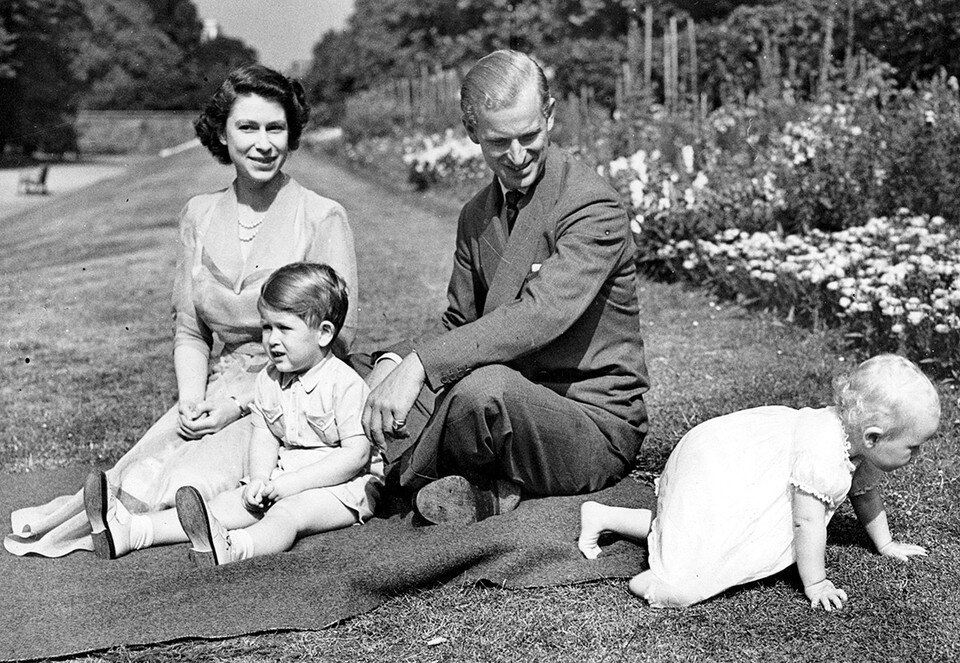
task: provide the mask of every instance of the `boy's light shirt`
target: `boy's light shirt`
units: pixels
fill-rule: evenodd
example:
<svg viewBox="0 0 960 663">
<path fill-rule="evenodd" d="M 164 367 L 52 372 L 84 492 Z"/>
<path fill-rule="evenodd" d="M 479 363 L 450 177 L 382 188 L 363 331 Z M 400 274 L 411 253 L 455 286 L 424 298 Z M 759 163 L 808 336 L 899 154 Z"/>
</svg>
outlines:
<svg viewBox="0 0 960 663">
<path fill-rule="evenodd" d="M 317 452 L 339 448 L 343 439 L 364 434 L 361 423 L 361 414 L 369 389 L 360 376 L 349 366 L 332 354 L 303 374 L 281 374 L 271 365 L 257 376 L 256 395 L 252 409 L 252 423 L 255 427 L 266 428 L 282 443 L 278 465 L 283 470 L 294 470 L 318 461 Z"/>
</svg>

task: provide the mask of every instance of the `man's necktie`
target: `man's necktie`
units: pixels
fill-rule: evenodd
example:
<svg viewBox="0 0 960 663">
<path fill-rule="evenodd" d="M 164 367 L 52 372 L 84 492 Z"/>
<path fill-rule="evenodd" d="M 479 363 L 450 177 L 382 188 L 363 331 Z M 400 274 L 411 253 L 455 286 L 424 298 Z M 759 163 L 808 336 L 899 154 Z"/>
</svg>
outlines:
<svg viewBox="0 0 960 663">
<path fill-rule="evenodd" d="M 515 190 L 506 191 L 505 198 L 505 216 L 508 234 L 512 232 L 513 227 L 518 214 L 518 205 L 520 200 L 523 196 L 522 192 Z"/>
</svg>

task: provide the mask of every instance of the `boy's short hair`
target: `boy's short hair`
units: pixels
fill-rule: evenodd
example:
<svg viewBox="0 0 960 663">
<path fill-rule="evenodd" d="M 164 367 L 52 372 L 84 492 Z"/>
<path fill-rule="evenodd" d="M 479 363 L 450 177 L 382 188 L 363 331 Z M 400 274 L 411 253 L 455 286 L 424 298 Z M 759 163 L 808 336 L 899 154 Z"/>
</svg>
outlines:
<svg viewBox="0 0 960 663">
<path fill-rule="evenodd" d="M 844 422 L 858 429 L 874 423 L 897 430 L 905 423 L 903 419 L 909 415 L 909 408 L 930 408 L 939 418 L 940 410 L 939 396 L 932 382 L 915 363 L 901 356 L 893 354 L 881 354 L 864 361 L 848 374 L 839 376 L 833 382 L 835 403 L 839 415 Z"/>
<path fill-rule="evenodd" d="M 264 283 L 261 290 L 258 306 L 264 306 L 273 310 L 294 314 L 312 329 L 318 329 L 323 321 L 329 321 L 335 328 L 335 337 L 340 331 L 346 318 L 349 300 L 346 282 L 333 268 L 326 264 L 305 262 L 287 264 L 273 272 Z"/>
</svg>

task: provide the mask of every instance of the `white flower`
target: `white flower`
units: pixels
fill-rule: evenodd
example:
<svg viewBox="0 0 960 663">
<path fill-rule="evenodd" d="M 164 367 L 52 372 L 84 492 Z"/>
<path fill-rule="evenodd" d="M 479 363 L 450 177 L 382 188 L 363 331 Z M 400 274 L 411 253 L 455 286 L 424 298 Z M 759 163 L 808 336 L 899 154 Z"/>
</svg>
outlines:
<svg viewBox="0 0 960 663">
<path fill-rule="evenodd" d="M 626 157 L 621 157 L 609 163 L 609 172 L 611 177 L 615 176 L 621 172 L 627 170 L 630 166 L 627 161 Z"/>
<path fill-rule="evenodd" d="M 630 181 L 629 188 L 631 199 L 631 203 L 634 208 L 644 208 L 644 188 L 643 183 L 635 179 Z"/>
<path fill-rule="evenodd" d="M 694 169 L 694 148 L 690 145 L 686 145 L 682 147 L 681 152 L 682 161 L 685 169 L 688 174 L 692 174 Z"/>
</svg>

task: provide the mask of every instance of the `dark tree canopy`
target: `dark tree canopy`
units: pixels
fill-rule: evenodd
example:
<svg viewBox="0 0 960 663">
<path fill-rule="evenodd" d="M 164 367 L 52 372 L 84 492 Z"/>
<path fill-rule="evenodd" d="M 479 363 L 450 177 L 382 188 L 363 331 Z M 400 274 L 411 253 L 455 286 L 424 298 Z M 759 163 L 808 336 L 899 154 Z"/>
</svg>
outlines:
<svg viewBox="0 0 960 663">
<path fill-rule="evenodd" d="M 849 48 L 855 53 L 862 49 L 894 67 L 901 83 L 928 77 L 943 67 L 951 74 L 960 70 L 960 3 L 956 0 L 689 0 L 445 0 L 356 0 L 355 11 L 343 31 L 325 34 L 315 47 L 312 65 L 306 77 L 312 100 L 333 108 L 343 103 L 344 97 L 390 79 L 418 74 L 422 69 L 461 68 L 494 49 L 512 47 L 532 53 L 556 71 L 557 92 L 577 91 L 582 84 L 592 87 L 600 98 L 611 98 L 615 74 L 627 56 L 627 25 L 642 16 L 648 3 L 654 11 L 654 79 L 662 72 L 662 34 L 668 17 L 693 18 L 697 28 L 699 88 L 720 96 L 723 88 L 748 93 L 760 85 L 759 59 L 765 38 L 775 40 L 783 68 L 790 62 L 805 85 L 817 77 L 827 15 L 833 14 L 833 59 L 840 60 Z"/>
<path fill-rule="evenodd" d="M 0 112 L 0 154 L 7 144 L 21 145 L 31 151 L 38 149 L 61 151 L 72 149 L 75 143 L 72 127 L 82 80 L 74 66 L 76 58 L 75 41 L 76 34 L 86 28 L 86 18 L 79 0 L 5 0 L 0 6 Z"/>
<path fill-rule="evenodd" d="M 257 52 L 239 40 L 223 36 L 203 42 L 197 10 L 191 0 L 1 0 L 0 5 L 0 155 L 7 145 L 15 145 L 28 154 L 37 150 L 62 151 L 74 148 L 73 124 L 78 108 L 138 110 L 195 110 L 202 106 L 233 67 L 257 60 Z"/>
</svg>

